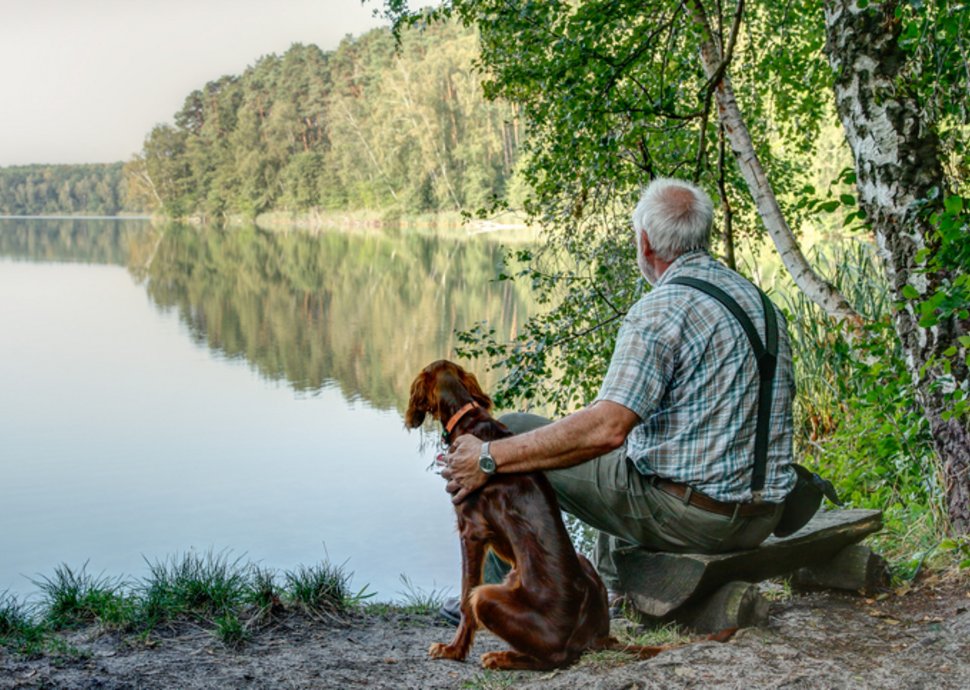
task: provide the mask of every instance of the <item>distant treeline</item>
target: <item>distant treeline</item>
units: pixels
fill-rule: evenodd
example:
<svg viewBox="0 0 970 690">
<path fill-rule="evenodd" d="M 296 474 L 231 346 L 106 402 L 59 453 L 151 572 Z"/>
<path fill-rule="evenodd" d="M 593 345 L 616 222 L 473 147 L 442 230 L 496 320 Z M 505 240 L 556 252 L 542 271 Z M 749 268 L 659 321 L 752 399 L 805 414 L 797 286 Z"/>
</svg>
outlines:
<svg viewBox="0 0 970 690">
<path fill-rule="evenodd" d="M 36 165 L 0 167 L 0 214 L 11 215 L 78 214 L 113 215 L 123 211 L 137 211 L 145 208 L 138 200 L 128 200 L 122 162 L 106 164 L 59 165 Z"/>
<path fill-rule="evenodd" d="M 312 45 L 294 44 L 284 55 L 265 55 L 240 76 L 224 76 L 189 94 L 171 125 L 157 125 L 148 136 L 142 153 L 125 166 L 134 200 L 172 216 L 200 215 L 212 218 L 233 214 L 252 216 L 267 210 L 370 209 L 406 212 L 474 210 L 509 194 L 521 126 L 511 105 L 486 101 L 473 63 L 479 51 L 476 34 L 455 25 L 434 25 L 424 31 L 404 31 L 400 51 L 388 29 L 376 29 L 358 38 L 346 38 L 334 52 L 325 52 Z"/>
</svg>

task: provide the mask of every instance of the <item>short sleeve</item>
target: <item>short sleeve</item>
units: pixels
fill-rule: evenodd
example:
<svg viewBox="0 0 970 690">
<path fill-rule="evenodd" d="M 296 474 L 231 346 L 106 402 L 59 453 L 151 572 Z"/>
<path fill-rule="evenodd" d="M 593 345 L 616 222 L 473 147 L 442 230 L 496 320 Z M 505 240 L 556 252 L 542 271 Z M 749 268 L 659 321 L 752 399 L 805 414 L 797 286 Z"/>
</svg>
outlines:
<svg viewBox="0 0 970 690">
<path fill-rule="evenodd" d="M 674 337 L 669 323 L 665 324 L 658 316 L 631 311 L 621 325 L 611 361 L 597 399 L 615 402 L 631 410 L 644 420 L 658 407 L 673 375 L 675 359 Z"/>
</svg>

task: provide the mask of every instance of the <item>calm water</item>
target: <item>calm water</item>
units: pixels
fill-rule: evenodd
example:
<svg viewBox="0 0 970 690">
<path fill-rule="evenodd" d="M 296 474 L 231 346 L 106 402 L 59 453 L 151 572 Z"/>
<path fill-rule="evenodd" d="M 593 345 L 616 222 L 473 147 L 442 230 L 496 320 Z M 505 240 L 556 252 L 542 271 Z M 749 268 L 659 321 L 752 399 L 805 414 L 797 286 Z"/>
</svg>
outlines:
<svg viewBox="0 0 970 690">
<path fill-rule="evenodd" d="M 0 587 L 25 596 L 35 590 L 28 578 L 49 574 L 60 563 L 113 575 L 144 576 L 146 563 L 190 550 L 222 550 L 282 570 L 327 559 L 354 572 L 353 587 L 367 586 L 382 600 L 400 598 L 402 573 L 423 589 L 457 588 L 459 556 L 452 509 L 439 477 L 426 471 L 434 451 L 432 440 L 404 430 L 402 417 L 411 378 L 430 360 L 454 354 L 453 329 L 487 318 L 501 333 L 512 332 L 529 310 L 528 296 L 505 284 L 489 283 L 501 256 L 497 244 L 488 240 L 450 241 L 418 236 L 266 234 L 255 230 L 205 231 L 180 226 L 154 227 L 142 220 L 0 220 Z"/>
</svg>

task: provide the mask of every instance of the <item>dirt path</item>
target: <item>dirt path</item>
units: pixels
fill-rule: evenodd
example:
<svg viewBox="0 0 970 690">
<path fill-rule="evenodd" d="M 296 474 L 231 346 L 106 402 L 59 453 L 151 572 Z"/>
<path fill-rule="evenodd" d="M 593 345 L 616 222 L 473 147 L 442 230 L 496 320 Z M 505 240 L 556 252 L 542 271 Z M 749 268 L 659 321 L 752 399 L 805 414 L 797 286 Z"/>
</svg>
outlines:
<svg viewBox="0 0 970 690">
<path fill-rule="evenodd" d="M 644 662 L 591 661 L 588 657 L 572 668 L 551 673 L 483 673 L 477 666 L 477 655 L 504 645 L 485 633 L 476 641 L 472 658 L 462 663 L 429 660 L 425 653 L 430 642 L 448 639 L 453 629 L 427 616 L 361 616 L 345 625 L 323 624 L 294 615 L 260 632 L 239 653 L 227 649 L 205 629 L 186 624 L 153 637 L 151 646 L 109 635 L 93 635 L 92 630 L 73 633 L 67 641 L 82 650 L 83 656 L 56 662 L 50 659 L 24 660 L 0 650 L 0 688 L 357 688 L 674 688 L 970 688 L 970 579 L 954 577 L 928 579 L 914 589 L 877 600 L 830 593 L 799 595 L 773 604 L 768 627 L 741 631 L 729 644 L 700 643 L 676 649 Z"/>
</svg>

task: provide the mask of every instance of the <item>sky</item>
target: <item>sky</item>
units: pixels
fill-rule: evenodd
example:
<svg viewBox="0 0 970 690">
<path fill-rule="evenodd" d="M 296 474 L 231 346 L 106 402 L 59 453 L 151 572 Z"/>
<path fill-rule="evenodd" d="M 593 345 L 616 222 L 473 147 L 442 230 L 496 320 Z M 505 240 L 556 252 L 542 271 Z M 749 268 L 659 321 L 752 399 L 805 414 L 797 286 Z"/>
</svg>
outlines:
<svg viewBox="0 0 970 690">
<path fill-rule="evenodd" d="M 261 55 L 284 52 L 292 43 L 311 43 L 332 51 L 346 34 L 358 35 L 385 22 L 372 16 L 375 0 L 362 7 L 360 0 L 0 0 L 0 166 L 40 163 L 91 163 L 127 160 L 141 149 L 144 138 L 156 123 L 170 122 L 191 91 L 224 74 L 240 74 Z"/>
</svg>

